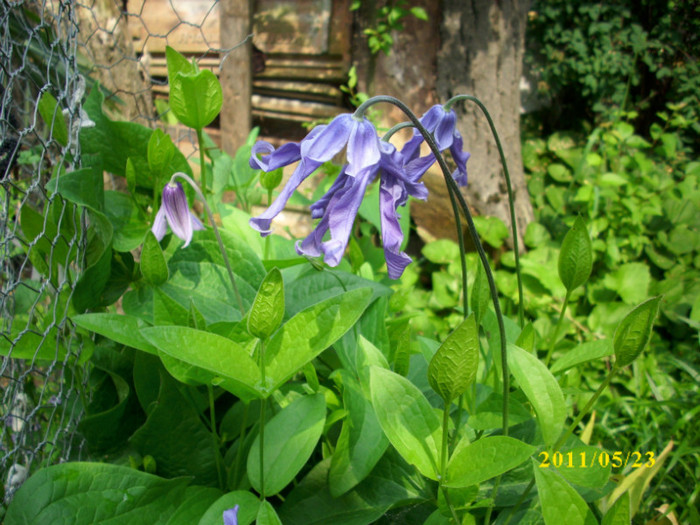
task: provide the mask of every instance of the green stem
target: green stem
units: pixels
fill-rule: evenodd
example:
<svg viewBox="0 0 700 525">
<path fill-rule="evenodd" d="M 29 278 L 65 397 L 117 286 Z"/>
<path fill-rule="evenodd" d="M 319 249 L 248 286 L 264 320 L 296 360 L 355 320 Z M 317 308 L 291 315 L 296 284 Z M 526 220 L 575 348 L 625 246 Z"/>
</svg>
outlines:
<svg viewBox="0 0 700 525">
<path fill-rule="evenodd" d="M 558 338 L 562 323 L 568 304 L 570 298 L 571 290 L 567 289 L 563 305 L 552 335 L 548 350 L 546 356 L 545 361 L 545 365 L 549 367 L 549 365 L 554 348 Z"/>
<path fill-rule="evenodd" d="M 497 321 L 500 339 L 500 345 L 503 382 L 503 435 L 508 436 L 509 391 L 510 383 L 506 347 L 505 327 L 504 322 L 494 278 L 484 249 L 475 226 L 472 216 L 465 199 L 454 180 L 448 167 L 433 137 L 406 105 L 395 97 L 387 96 L 376 96 L 367 100 L 356 110 L 355 114 L 359 119 L 370 105 L 382 102 L 390 103 L 401 109 L 421 134 L 433 153 L 443 173 L 444 180 L 458 201 L 462 212 L 466 220 L 469 232 L 485 271 Z"/>
<path fill-rule="evenodd" d="M 259 435 L 260 439 L 259 448 L 260 487 L 261 502 L 265 500 L 264 471 L 264 440 L 265 422 L 266 396 L 261 400 L 260 417 L 260 424 Z M 261 377 L 263 388 L 265 388 L 266 384 L 265 359 L 265 341 L 261 339 L 260 342 L 259 361 L 259 365 L 261 372 Z"/>
<path fill-rule="evenodd" d="M 440 472 L 439 476 L 440 482 L 440 488 L 443 492 L 445 502 L 449 508 L 456 525 L 459 525 L 460 522 L 455 510 L 450 501 L 448 490 L 443 484 L 446 476 L 448 452 L 449 418 L 451 405 L 451 401 L 445 401 L 445 405 L 443 410 L 442 433 L 442 437 L 440 459 Z"/>
<path fill-rule="evenodd" d="M 197 136 L 200 161 L 200 179 L 202 188 L 204 192 L 208 192 L 206 174 L 206 170 L 204 148 L 203 132 L 201 128 L 196 130 Z"/>
<path fill-rule="evenodd" d="M 505 156 L 499 136 L 492 118 L 484 104 L 477 98 L 471 95 L 457 95 L 449 100 L 444 106 L 447 111 L 453 103 L 463 100 L 467 100 L 475 103 L 481 110 L 485 116 L 488 122 L 498 150 L 505 177 L 509 202 L 509 207 L 513 239 L 514 247 L 513 245 L 516 267 L 516 272 L 518 285 L 519 303 L 518 311 L 520 328 L 524 328 L 524 320 L 523 284 L 522 284 L 517 227 L 516 217 L 514 205 L 514 196 L 512 188 L 511 179 Z"/>
<path fill-rule="evenodd" d="M 215 222 L 210 208 L 202 192 L 197 185 L 194 180 L 184 173 L 178 172 L 171 177 L 171 181 L 179 177 L 191 186 L 202 202 L 209 221 L 212 226 L 216 238 L 232 285 L 232 288 L 236 297 L 242 319 L 245 315 L 245 310 L 234 276 L 232 269 L 217 226 Z"/>
<path fill-rule="evenodd" d="M 269 257 L 270 243 L 271 236 L 269 235 L 265 237 L 264 250 L 264 260 L 268 260 Z M 268 189 L 267 200 L 267 205 L 270 206 L 272 202 L 272 189 Z"/>
<path fill-rule="evenodd" d="M 220 489 L 225 491 L 226 487 L 224 483 L 223 468 L 218 435 L 216 420 L 214 400 L 213 388 L 211 384 L 207 385 L 208 390 L 211 430 L 211 434 L 214 447 L 216 467 L 219 485 Z"/>
</svg>

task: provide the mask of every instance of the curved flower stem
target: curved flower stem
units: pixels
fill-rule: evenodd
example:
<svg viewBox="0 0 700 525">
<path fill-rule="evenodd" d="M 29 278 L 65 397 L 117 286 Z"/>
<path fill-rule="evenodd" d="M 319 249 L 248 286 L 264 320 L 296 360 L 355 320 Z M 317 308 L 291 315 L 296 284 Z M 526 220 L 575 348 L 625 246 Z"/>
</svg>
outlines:
<svg viewBox="0 0 700 525">
<path fill-rule="evenodd" d="M 447 187 L 451 189 L 459 204 L 468 226 L 469 231 L 485 271 L 497 320 L 500 339 L 500 346 L 503 381 L 503 427 L 502 431 L 504 436 L 508 435 L 509 392 L 510 386 L 509 373 L 506 348 L 506 339 L 504 322 L 494 278 L 483 247 L 474 224 L 472 216 L 465 199 L 453 178 L 432 135 L 406 105 L 395 97 L 387 96 L 377 96 L 369 99 L 359 106 L 355 113 L 359 118 L 370 105 L 382 102 L 386 102 L 394 105 L 402 111 L 419 131 L 432 151 L 442 171 Z"/>
<path fill-rule="evenodd" d="M 202 189 L 206 192 L 208 191 L 207 187 L 206 170 L 204 148 L 203 132 L 202 129 L 196 129 L 197 136 L 200 161 L 200 177 Z"/>
<path fill-rule="evenodd" d="M 468 316 L 469 311 L 467 276 L 466 253 L 464 242 L 464 237 L 459 210 L 455 195 L 448 184 L 448 192 L 455 218 L 459 248 L 461 268 L 463 297 L 463 316 L 465 320 Z M 415 126 L 412 122 L 403 122 L 396 125 L 386 132 L 382 140 L 388 141 L 393 134 L 402 129 Z"/>
<path fill-rule="evenodd" d="M 215 222 L 210 208 L 202 192 L 192 178 L 181 172 L 176 172 L 171 178 L 171 182 L 176 178 L 180 178 L 186 182 L 191 186 L 202 202 L 209 221 L 212 227 L 222 255 L 234 293 L 236 297 L 241 315 L 241 318 L 245 317 L 245 310 L 234 276 L 227 254 L 225 249 L 217 226 Z"/>
<path fill-rule="evenodd" d="M 471 95 L 457 95 L 450 99 L 444 106 L 446 110 L 453 104 L 458 101 L 467 100 L 475 103 L 481 110 L 485 116 L 488 122 L 498 150 L 502 165 L 506 182 L 509 201 L 509 206 L 513 239 L 513 245 L 516 267 L 516 272 L 518 285 L 519 303 L 518 308 L 519 322 L 521 329 L 524 327 L 524 314 L 523 291 L 519 253 L 519 248 L 516 217 L 514 205 L 514 196 L 512 188 L 511 179 L 504 153 L 500 139 L 494 123 L 490 114 L 483 103 L 477 98 Z"/>
</svg>

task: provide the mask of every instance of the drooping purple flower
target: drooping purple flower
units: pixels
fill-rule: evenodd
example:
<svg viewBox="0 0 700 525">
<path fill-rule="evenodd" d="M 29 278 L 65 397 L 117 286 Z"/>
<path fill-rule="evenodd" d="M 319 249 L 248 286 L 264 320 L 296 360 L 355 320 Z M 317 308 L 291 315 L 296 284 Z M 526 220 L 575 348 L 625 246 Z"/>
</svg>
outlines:
<svg viewBox="0 0 700 525">
<path fill-rule="evenodd" d="M 223 515 L 224 525 L 238 525 L 238 519 L 237 517 L 239 509 L 239 505 L 235 505 L 232 509 L 227 509 L 229 510 L 224 511 Z"/>
<path fill-rule="evenodd" d="M 444 106 L 439 104 L 431 107 L 419 120 L 423 125 L 434 137 L 440 151 L 449 149 L 456 166 L 455 171 L 451 174 L 459 186 L 467 186 L 467 173 L 466 164 L 471 154 L 463 150 L 463 139 L 456 127 L 457 117 L 454 109 L 445 110 Z M 418 130 L 414 130 L 413 136 L 406 144 L 402 151 L 409 157 L 417 154 L 424 139 Z"/>
<path fill-rule="evenodd" d="M 192 239 L 194 230 L 203 230 L 204 226 L 201 222 L 189 209 L 186 196 L 180 183 L 171 181 L 166 184 L 163 190 L 162 197 L 162 204 L 156 215 L 151 229 L 156 238 L 160 241 L 165 235 L 167 231 L 166 220 L 174 234 L 185 242 L 183 248 L 188 246 Z"/>
<path fill-rule="evenodd" d="M 297 253 L 314 257 L 323 255 L 325 262 L 331 266 L 337 266 L 345 252 L 354 221 L 368 185 L 379 176 L 380 180 L 380 208 L 382 241 L 389 277 L 393 279 L 400 277 L 406 267 L 411 261 L 410 257 L 400 250 L 403 239 L 403 233 L 400 227 L 398 208 L 406 203 L 410 195 L 423 200 L 427 198 L 427 188 L 418 181 L 434 161 L 432 155 L 407 161 L 391 143 L 380 141 L 380 162 L 364 170 L 355 176 L 348 175 L 346 165 L 324 196 L 311 206 L 312 218 L 322 218 L 310 235 L 296 246 Z M 330 233 L 330 238 L 324 242 L 325 233 Z"/>
<path fill-rule="evenodd" d="M 250 220 L 250 225 L 264 236 L 271 234 L 271 220 L 283 210 L 292 194 L 305 179 L 324 163 L 330 160 L 346 146 L 348 163 L 345 172 L 349 177 L 361 177 L 365 171 L 377 165 L 380 159 L 379 141 L 375 128 L 367 119 L 359 119 L 350 114 L 341 114 L 332 120 L 328 125 L 318 126 L 298 144 L 288 144 L 276 150 L 266 142 L 255 144 L 250 162 L 251 167 L 268 171 L 300 161 L 287 184 L 277 198 L 265 212 Z M 267 156 L 260 158 L 256 155 L 269 152 Z"/>
</svg>

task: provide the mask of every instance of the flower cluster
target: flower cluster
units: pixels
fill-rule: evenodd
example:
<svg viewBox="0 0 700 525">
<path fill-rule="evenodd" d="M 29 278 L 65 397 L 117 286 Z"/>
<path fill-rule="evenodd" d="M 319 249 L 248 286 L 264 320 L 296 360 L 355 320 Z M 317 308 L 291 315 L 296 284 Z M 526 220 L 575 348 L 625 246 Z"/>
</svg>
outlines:
<svg viewBox="0 0 700 525">
<path fill-rule="evenodd" d="M 277 198 L 266 211 L 250 220 L 250 225 L 264 236 L 271 234 L 271 221 L 280 213 L 295 190 L 318 168 L 345 148 L 347 161 L 339 175 L 325 195 L 310 207 L 312 217 L 320 220 L 310 235 L 296 246 L 298 254 L 310 256 L 324 256 L 325 262 L 331 266 L 337 266 L 346 250 L 353 224 L 367 187 L 378 178 L 380 182 L 380 210 L 382 240 L 389 276 L 394 279 L 399 278 L 412 259 L 400 249 L 404 238 L 399 223 L 398 207 L 406 204 L 409 196 L 424 200 L 427 196 L 427 190 L 420 179 L 436 160 L 432 154 L 420 157 L 420 147 L 424 137 L 417 131 L 399 152 L 390 142 L 380 140 L 374 127 L 367 119 L 349 114 L 341 114 L 328 124 L 316 127 L 299 143 L 288 143 L 277 149 L 262 140 L 253 146 L 250 166 L 267 172 L 298 162 L 296 169 Z M 467 179 L 466 164 L 469 154 L 462 151 L 462 139 L 456 128 L 456 115 L 454 110 L 447 111 L 438 105 L 430 109 L 419 121 L 433 134 L 440 151 L 449 149 L 457 166 L 453 176 L 459 185 L 466 185 Z"/>
</svg>

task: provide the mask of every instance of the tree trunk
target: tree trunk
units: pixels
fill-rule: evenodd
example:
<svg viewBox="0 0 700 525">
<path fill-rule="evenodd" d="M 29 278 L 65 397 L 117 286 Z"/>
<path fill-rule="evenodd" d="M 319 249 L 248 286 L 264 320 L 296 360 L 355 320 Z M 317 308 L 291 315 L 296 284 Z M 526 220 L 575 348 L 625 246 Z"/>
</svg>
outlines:
<svg viewBox="0 0 700 525">
<path fill-rule="evenodd" d="M 459 94 L 471 94 L 479 98 L 489 110 L 501 140 L 508 165 L 516 200 L 515 204 L 520 246 L 525 228 L 534 216 L 525 181 L 521 155 L 520 128 L 520 85 L 525 32 L 529 2 L 525 0 L 443 0 L 443 18 L 441 26 L 441 46 L 437 58 L 437 91 L 441 102 Z M 468 164 L 469 184 L 466 190 L 468 203 L 478 215 L 497 216 L 510 227 L 511 222 L 505 181 L 497 148 L 486 119 L 479 108 L 471 102 L 460 102 L 455 108 L 459 116 L 458 127 L 464 138 L 465 150 L 472 152 Z"/>
</svg>

